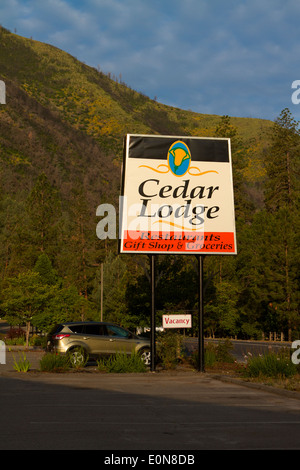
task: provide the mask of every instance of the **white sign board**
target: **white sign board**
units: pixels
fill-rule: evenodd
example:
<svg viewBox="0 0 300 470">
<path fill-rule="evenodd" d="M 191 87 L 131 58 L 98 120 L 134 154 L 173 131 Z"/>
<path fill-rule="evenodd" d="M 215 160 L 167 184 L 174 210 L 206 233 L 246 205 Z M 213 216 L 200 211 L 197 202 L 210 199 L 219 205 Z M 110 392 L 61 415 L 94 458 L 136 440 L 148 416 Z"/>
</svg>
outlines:
<svg viewBox="0 0 300 470">
<path fill-rule="evenodd" d="M 120 253 L 165 254 L 236 254 L 235 218 L 233 192 L 230 139 L 216 138 L 134 135 L 128 134 L 125 141 L 122 192 L 122 202 L 120 210 L 120 240 L 119 249 Z"/>
<path fill-rule="evenodd" d="M 192 326 L 192 316 L 189 314 L 172 314 L 168 315 L 163 315 L 162 318 L 163 322 L 162 324 L 163 328 L 191 328 Z"/>
</svg>

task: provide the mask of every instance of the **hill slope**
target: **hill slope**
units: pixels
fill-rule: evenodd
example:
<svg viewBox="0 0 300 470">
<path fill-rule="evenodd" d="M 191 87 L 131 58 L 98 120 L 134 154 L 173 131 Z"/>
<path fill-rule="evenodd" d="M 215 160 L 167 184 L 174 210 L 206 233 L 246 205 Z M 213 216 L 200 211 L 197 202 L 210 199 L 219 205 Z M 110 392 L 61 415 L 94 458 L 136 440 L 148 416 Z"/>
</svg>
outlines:
<svg viewBox="0 0 300 470">
<path fill-rule="evenodd" d="M 29 188 L 33 179 L 42 171 L 65 192 L 69 191 L 70 187 L 80 181 L 93 193 L 98 195 L 109 196 L 108 191 L 116 192 L 119 183 L 123 138 L 126 133 L 140 133 L 182 135 L 212 135 L 220 116 L 199 114 L 163 105 L 133 90 L 124 84 L 116 82 L 100 71 L 87 66 L 68 54 L 52 46 L 18 36 L 1 27 L 0 32 L 1 53 L 0 58 L 0 78 L 5 81 L 7 92 L 7 105 L 0 107 L 0 154 L 2 179 L 6 191 L 19 190 L 20 184 L 25 190 Z M 238 128 L 242 138 L 248 140 L 259 135 L 271 123 L 257 119 L 232 118 L 232 124 Z"/>
</svg>

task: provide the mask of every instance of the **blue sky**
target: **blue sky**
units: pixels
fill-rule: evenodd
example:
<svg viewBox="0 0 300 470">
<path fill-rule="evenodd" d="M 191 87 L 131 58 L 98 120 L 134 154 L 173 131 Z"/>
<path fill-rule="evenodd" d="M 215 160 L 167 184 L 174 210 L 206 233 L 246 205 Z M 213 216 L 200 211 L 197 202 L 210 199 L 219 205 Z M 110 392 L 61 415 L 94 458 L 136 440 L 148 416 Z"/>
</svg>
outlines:
<svg viewBox="0 0 300 470">
<path fill-rule="evenodd" d="M 270 119 L 276 119 L 283 108 L 288 107 L 296 120 L 300 120 L 300 104 L 292 103 L 292 82 L 300 79 L 300 51 L 299 42 L 300 0 L 80 0 L 0 0 L 0 24 L 19 35 L 51 44 L 68 52 L 87 64 L 119 77 L 132 88 L 165 104 L 201 113 Z"/>
</svg>

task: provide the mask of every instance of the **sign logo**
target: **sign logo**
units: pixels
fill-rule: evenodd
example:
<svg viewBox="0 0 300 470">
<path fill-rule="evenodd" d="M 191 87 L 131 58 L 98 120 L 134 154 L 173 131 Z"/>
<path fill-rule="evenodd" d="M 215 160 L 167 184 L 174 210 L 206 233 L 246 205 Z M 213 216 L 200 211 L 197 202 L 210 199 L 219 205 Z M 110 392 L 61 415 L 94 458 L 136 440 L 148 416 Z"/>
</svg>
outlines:
<svg viewBox="0 0 300 470">
<path fill-rule="evenodd" d="M 186 174 L 189 168 L 191 160 L 191 153 L 187 145 L 183 141 L 178 140 L 172 144 L 168 151 L 168 166 L 171 171 L 175 176 L 180 177 Z"/>
</svg>

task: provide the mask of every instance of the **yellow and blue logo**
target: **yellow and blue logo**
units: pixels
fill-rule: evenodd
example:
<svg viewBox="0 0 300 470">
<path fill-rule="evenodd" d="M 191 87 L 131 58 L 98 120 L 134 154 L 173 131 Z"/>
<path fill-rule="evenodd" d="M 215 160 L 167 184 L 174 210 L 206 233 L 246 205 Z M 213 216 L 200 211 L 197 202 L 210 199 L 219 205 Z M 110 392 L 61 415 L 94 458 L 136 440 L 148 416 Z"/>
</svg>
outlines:
<svg viewBox="0 0 300 470">
<path fill-rule="evenodd" d="M 177 177 L 181 177 L 187 173 L 192 176 L 199 176 L 203 175 L 207 173 L 219 173 L 214 170 L 201 171 L 197 166 L 191 166 L 191 152 L 188 146 L 182 140 L 178 140 L 173 142 L 168 151 L 167 156 L 167 161 L 168 165 L 164 164 L 159 164 L 155 169 L 151 166 L 147 165 L 140 165 L 139 168 L 143 167 L 162 174 L 166 174 L 170 172 Z"/>
<path fill-rule="evenodd" d="M 191 153 L 188 146 L 182 141 L 179 140 L 174 142 L 171 146 L 168 151 L 168 164 L 169 168 L 174 175 L 180 177 L 187 173 L 189 169 L 191 160 Z"/>
</svg>

